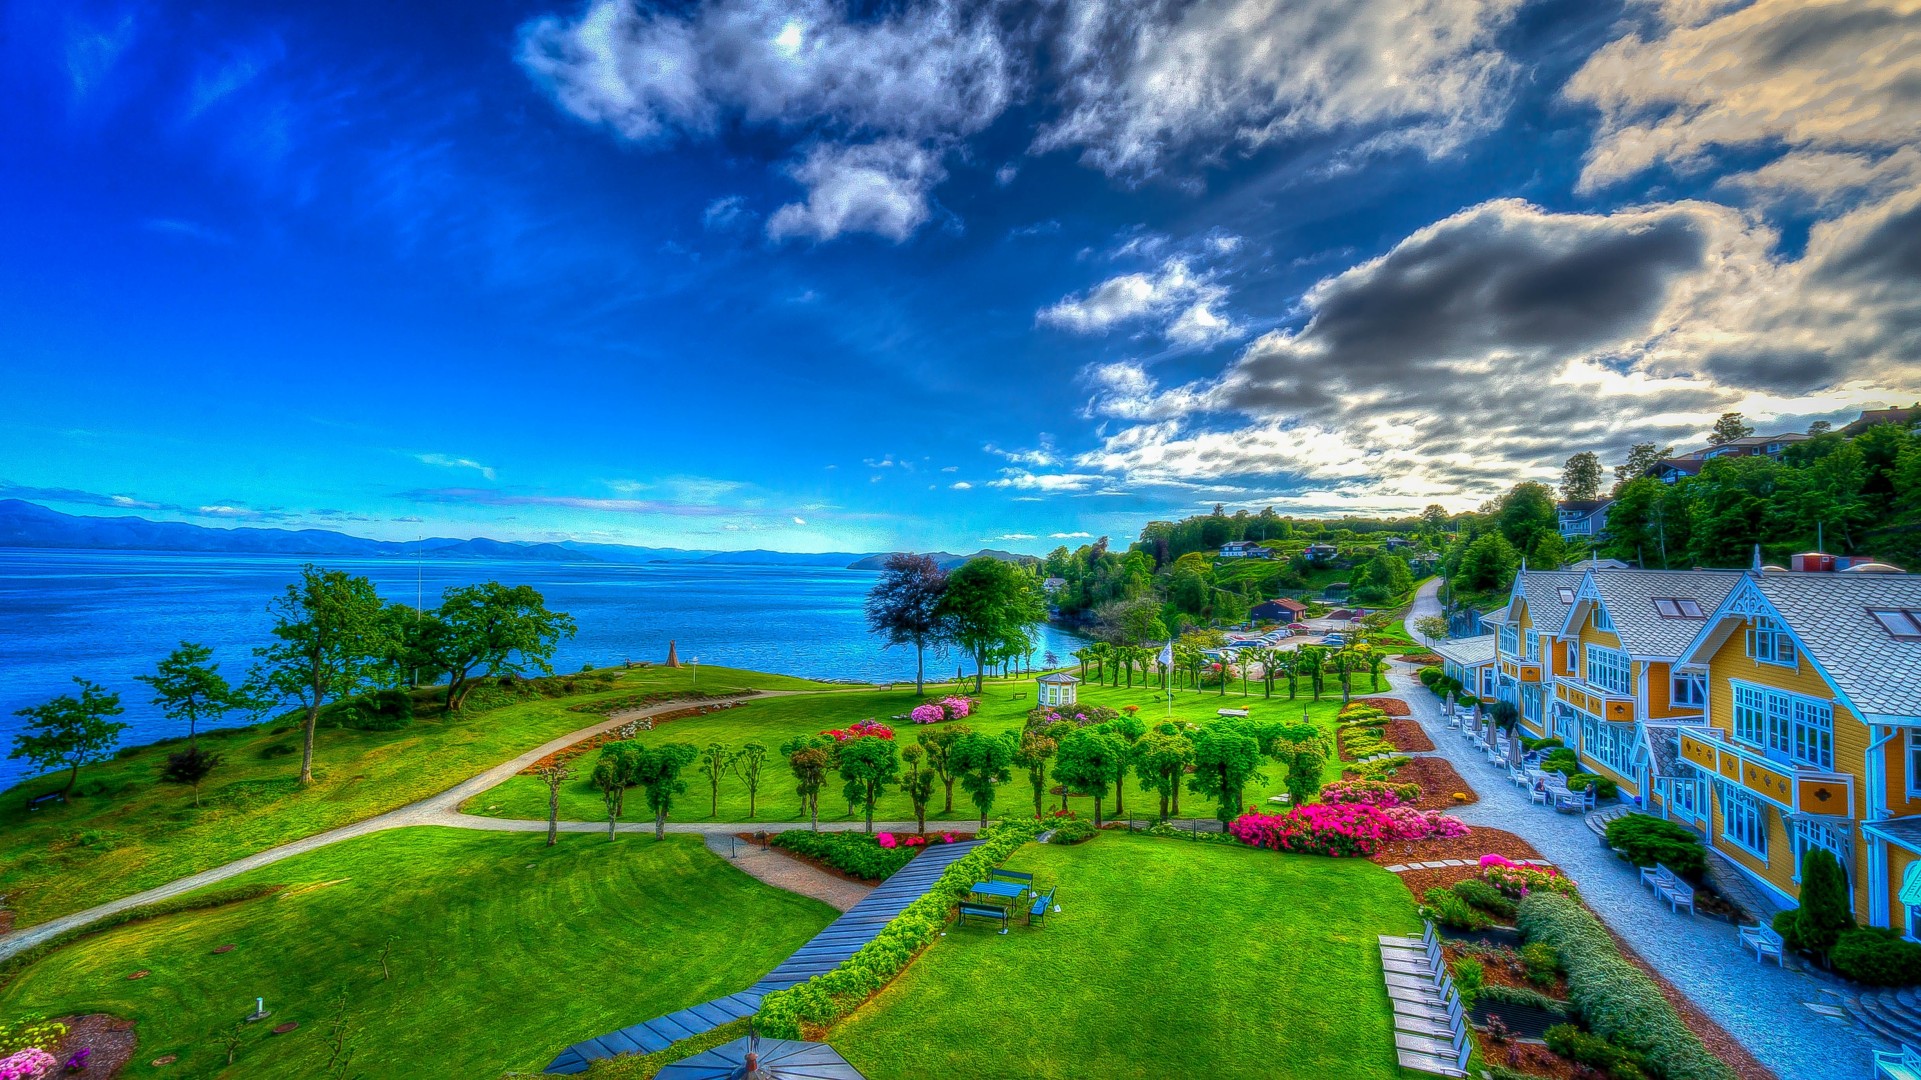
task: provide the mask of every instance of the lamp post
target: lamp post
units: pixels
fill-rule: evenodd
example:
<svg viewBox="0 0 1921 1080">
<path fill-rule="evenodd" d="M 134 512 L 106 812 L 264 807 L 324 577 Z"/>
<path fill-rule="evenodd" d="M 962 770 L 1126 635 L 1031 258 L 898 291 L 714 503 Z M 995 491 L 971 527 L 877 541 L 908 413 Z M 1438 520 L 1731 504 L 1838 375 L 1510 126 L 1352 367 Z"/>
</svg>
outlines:
<svg viewBox="0 0 1921 1080">
<path fill-rule="evenodd" d="M 690 687 L 697 687 L 698 665 L 698 657 L 692 657 L 689 661 L 692 672 L 690 683 Z"/>
</svg>

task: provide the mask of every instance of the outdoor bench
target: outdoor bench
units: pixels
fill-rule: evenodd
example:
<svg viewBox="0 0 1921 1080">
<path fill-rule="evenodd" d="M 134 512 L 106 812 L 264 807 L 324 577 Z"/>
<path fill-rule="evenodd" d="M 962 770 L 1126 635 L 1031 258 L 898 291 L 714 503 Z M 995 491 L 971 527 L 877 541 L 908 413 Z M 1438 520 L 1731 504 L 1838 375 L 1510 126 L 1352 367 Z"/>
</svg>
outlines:
<svg viewBox="0 0 1921 1080">
<path fill-rule="evenodd" d="M 1769 926 L 1763 923 L 1757 923 L 1753 925 L 1741 927 L 1739 931 L 1739 941 L 1743 947 L 1751 948 L 1756 952 L 1757 962 L 1771 954 L 1776 960 L 1778 965 L 1784 966 L 1783 952 L 1784 944 L 1783 939 Z"/>
<path fill-rule="evenodd" d="M 1007 932 L 1008 916 L 1007 909 L 991 905 L 963 903 L 959 905 L 959 921 L 964 925 L 968 916 L 990 919 L 1000 922 L 1003 935 Z"/>
</svg>

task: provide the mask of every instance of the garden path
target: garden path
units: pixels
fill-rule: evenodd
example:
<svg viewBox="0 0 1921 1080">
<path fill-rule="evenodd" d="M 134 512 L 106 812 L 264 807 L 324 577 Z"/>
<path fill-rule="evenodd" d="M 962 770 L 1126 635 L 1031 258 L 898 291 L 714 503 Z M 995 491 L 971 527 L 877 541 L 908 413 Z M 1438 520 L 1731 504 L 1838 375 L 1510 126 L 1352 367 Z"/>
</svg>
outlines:
<svg viewBox="0 0 1921 1080">
<path fill-rule="evenodd" d="M 1391 696 L 1404 699 L 1437 747 L 1433 753 L 1448 760 L 1481 797 L 1478 802 L 1450 811 L 1469 824 L 1504 830 L 1523 837 L 1577 882 L 1589 906 L 1657 971 L 1784 1080 L 1819 1077 L 1864 1077 L 1874 1075 L 1871 1040 L 1841 1014 L 1842 997 L 1830 984 L 1805 971 L 1759 963 L 1738 945 L 1735 927 L 1709 918 L 1675 914 L 1639 882 L 1638 874 L 1604 847 L 1579 814 L 1561 814 L 1536 804 L 1446 722 L 1440 700 L 1416 681 L 1411 667 L 1398 662 L 1390 672 Z"/>
<path fill-rule="evenodd" d="M 850 910 L 874 891 L 874 887 L 834 875 L 770 847 L 752 843 L 732 842 L 730 835 L 707 832 L 704 839 L 707 848 L 751 876 L 774 887 L 817 899 L 843 912 Z"/>
</svg>

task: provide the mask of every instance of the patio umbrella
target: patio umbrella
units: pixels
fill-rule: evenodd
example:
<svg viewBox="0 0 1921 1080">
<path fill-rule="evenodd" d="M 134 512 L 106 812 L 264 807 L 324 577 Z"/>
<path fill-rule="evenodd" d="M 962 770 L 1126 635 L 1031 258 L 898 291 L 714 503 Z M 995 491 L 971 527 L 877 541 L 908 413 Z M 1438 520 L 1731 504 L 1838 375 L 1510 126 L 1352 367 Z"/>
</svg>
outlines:
<svg viewBox="0 0 1921 1080">
<path fill-rule="evenodd" d="M 821 1043 L 761 1038 L 755 1033 L 746 1037 L 665 1066 L 655 1074 L 658 1080 L 864 1080 L 864 1076 L 830 1046 Z"/>
<path fill-rule="evenodd" d="M 1455 714 L 1456 707 L 1453 693 L 1450 689 L 1446 694 L 1445 703 L 1445 714 L 1452 718 Z"/>
<path fill-rule="evenodd" d="M 1522 767 L 1524 752 L 1519 734 L 1510 736 L 1509 741 L 1509 752 L 1508 756 L 1510 765 L 1517 767 Z"/>
</svg>

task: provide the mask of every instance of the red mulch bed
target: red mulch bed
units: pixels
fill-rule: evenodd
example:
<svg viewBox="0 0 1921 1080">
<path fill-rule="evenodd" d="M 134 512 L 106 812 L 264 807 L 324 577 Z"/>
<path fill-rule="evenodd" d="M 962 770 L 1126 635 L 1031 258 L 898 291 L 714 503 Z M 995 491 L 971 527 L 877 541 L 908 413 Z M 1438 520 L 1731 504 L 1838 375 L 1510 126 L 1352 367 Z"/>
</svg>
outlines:
<svg viewBox="0 0 1921 1080">
<path fill-rule="evenodd" d="M 1422 797 L 1416 804 L 1418 809 L 1447 811 L 1479 801 L 1477 793 L 1469 786 L 1447 760 L 1436 757 L 1413 757 L 1391 777 L 1391 782 L 1416 784 L 1422 789 Z M 1458 792 L 1468 796 L 1464 801 L 1456 802 L 1451 796 Z"/>
<path fill-rule="evenodd" d="M 1379 866 L 1456 859 L 1471 865 L 1405 871 L 1397 875 L 1418 900 L 1428 889 L 1448 886 L 1479 873 L 1478 861 L 1482 855 L 1493 853 L 1515 860 L 1541 858 L 1540 853 L 1522 838 L 1502 830 L 1474 827 L 1467 837 L 1392 843 L 1369 858 Z"/>
<path fill-rule="evenodd" d="M 1430 653 L 1414 653 L 1412 654 L 1404 654 L 1399 658 L 1404 662 L 1419 666 L 1438 666 L 1444 663 L 1443 657 Z"/>
<path fill-rule="evenodd" d="M 1378 708 L 1391 717 L 1406 717 L 1411 715 L 1411 710 L 1407 702 L 1399 698 L 1381 697 L 1364 697 L 1355 699 L 1355 703 Z"/>
<path fill-rule="evenodd" d="M 1418 722 L 1410 719 L 1394 719 L 1384 725 L 1384 739 L 1402 752 L 1425 752 L 1434 750 L 1435 746 L 1425 731 Z"/>
<path fill-rule="evenodd" d="M 86 1069 L 74 1071 L 57 1070 L 55 1076 L 80 1080 L 105 1080 L 116 1075 L 132 1058 L 138 1042 L 133 1021 L 104 1014 L 89 1014 L 61 1019 L 68 1027 L 68 1034 L 53 1051 L 59 1063 L 64 1064 L 72 1054 L 84 1046 L 91 1050 Z"/>
</svg>

